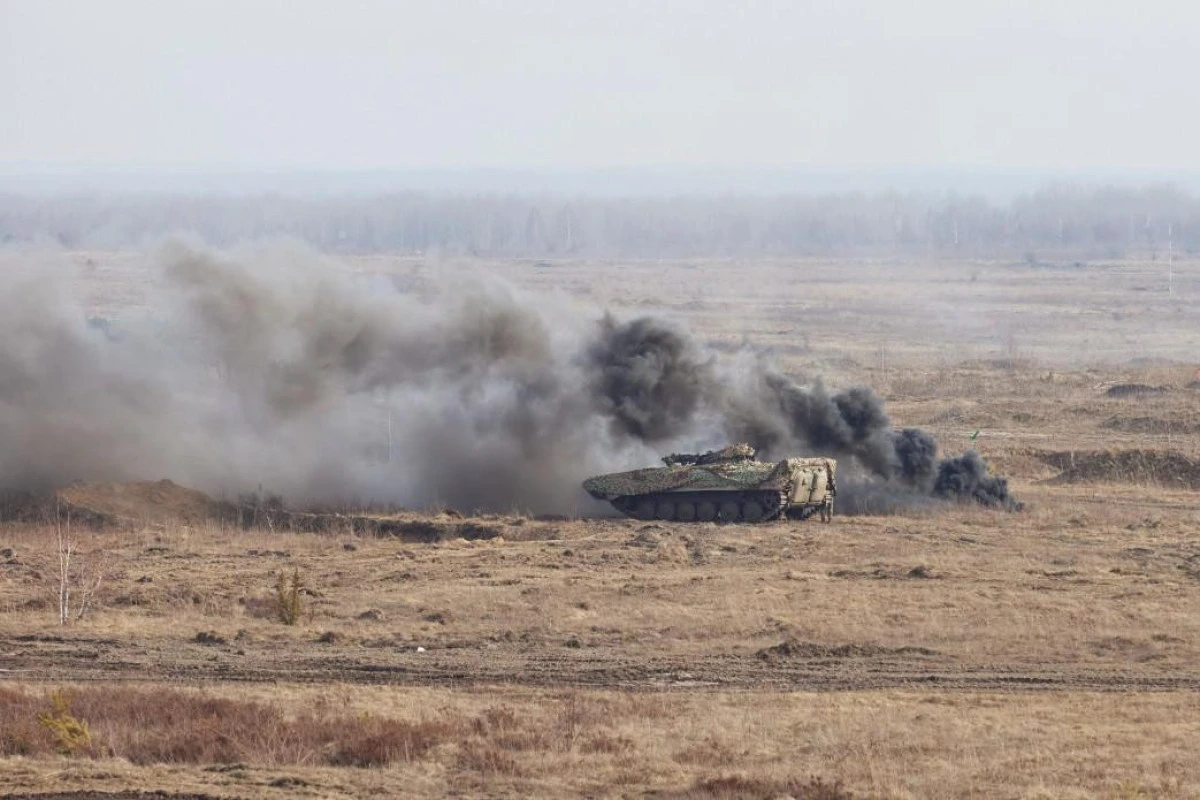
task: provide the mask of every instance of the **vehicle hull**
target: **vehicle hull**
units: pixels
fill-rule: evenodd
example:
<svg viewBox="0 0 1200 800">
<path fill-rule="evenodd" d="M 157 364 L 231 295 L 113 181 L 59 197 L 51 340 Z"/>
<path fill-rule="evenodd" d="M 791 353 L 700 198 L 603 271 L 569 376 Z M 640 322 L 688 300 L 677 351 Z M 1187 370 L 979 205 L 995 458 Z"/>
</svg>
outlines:
<svg viewBox="0 0 1200 800">
<path fill-rule="evenodd" d="M 583 488 L 598 499 L 607 500 L 620 512 L 634 518 L 684 522 L 766 522 L 784 517 L 803 519 L 819 514 L 823 521 L 831 521 L 836 490 L 836 461 L 828 458 L 791 458 L 772 463 L 741 456 L 723 459 L 717 451 L 700 456 L 672 456 L 665 459 L 667 466 L 596 476 L 584 482 Z"/>
</svg>

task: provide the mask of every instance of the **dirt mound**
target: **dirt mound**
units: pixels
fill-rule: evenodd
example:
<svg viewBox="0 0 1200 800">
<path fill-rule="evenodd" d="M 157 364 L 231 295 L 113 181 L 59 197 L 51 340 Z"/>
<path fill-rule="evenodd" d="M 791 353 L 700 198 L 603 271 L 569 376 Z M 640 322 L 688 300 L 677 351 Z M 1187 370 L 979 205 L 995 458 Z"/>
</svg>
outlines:
<svg viewBox="0 0 1200 800">
<path fill-rule="evenodd" d="M 76 483 L 48 495 L 0 489 L 0 521 L 48 524 L 69 518 L 72 524 L 94 527 L 130 527 L 167 524 L 196 525 L 211 521 L 234 522 L 238 512 L 235 506 L 214 500 L 201 492 L 177 485 L 167 479 L 153 482 L 111 483 Z"/>
<path fill-rule="evenodd" d="M 848 644 L 833 646 L 789 639 L 779 644 L 759 650 L 755 653 L 760 660 L 771 661 L 790 659 L 831 659 L 868 658 L 895 655 L 939 656 L 940 652 L 928 648 L 907 646 L 898 648 L 889 648 L 871 644 Z"/>
<path fill-rule="evenodd" d="M 214 500 L 204 493 L 178 485 L 169 480 L 151 482 L 113 483 L 87 483 L 75 484 L 58 491 L 56 496 L 62 507 L 74 517 L 96 524 L 158 524 L 173 523 L 187 525 L 198 525 L 207 522 L 233 519 L 233 506 Z"/>
<path fill-rule="evenodd" d="M 1113 385 L 1106 390 L 1106 396 L 1110 398 L 1126 398 L 1159 395 L 1167 393 L 1168 389 L 1164 387 L 1153 386 L 1145 384 L 1131 383 Z"/>
<path fill-rule="evenodd" d="M 1119 415 L 1111 417 L 1100 424 L 1100 427 L 1109 430 L 1132 433 L 1186 435 L 1200 432 L 1200 424 L 1178 419 L 1159 419 L 1151 417 L 1132 417 Z"/>
<path fill-rule="evenodd" d="M 1050 479 L 1058 475 L 1058 470 L 1046 463 L 1042 456 L 1045 452 L 1035 448 L 1020 448 L 1009 451 L 1003 451 L 988 455 L 988 462 L 991 469 L 998 474 L 1034 481 Z"/>
<path fill-rule="evenodd" d="M 172 525 L 195 526 L 210 524 L 291 532 L 354 534 L 394 538 L 413 543 L 431 543 L 462 539 L 470 541 L 503 538 L 553 538 L 553 527 L 542 524 L 524 527 L 524 521 L 492 517 L 465 519 L 454 511 L 431 516 L 407 511 L 378 514 L 296 511 L 285 508 L 276 497 L 267 502 L 248 496 L 235 503 L 216 500 L 199 491 L 178 485 L 169 480 L 149 482 L 115 483 L 76 483 L 48 496 L 0 489 L 0 521 L 48 524 L 69 518 L 72 524 L 100 528 L 133 528 Z"/>
<path fill-rule="evenodd" d="M 1176 451 L 1132 450 L 1081 452 L 1070 451 L 1041 453 L 1041 460 L 1060 470 L 1060 474 L 1050 481 L 1060 483 L 1114 482 L 1158 485 L 1192 490 L 1200 489 L 1200 462 Z"/>
<path fill-rule="evenodd" d="M 53 493 L 41 494 L 0 489 L 0 521 L 51 524 L 69 517 L 71 524 L 99 528 L 127 528 L 172 525 L 196 526 L 208 523 L 225 524 L 239 524 L 241 514 L 238 505 L 216 500 L 202 492 L 165 480 L 121 483 L 74 483 Z"/>
</svg>

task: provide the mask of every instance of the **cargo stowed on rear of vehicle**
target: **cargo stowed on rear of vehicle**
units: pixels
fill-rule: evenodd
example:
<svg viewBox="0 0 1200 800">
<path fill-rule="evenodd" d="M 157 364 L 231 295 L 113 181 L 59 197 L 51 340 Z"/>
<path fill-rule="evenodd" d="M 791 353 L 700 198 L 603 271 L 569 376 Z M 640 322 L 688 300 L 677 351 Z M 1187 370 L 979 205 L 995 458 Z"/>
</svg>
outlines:
<svg viewBox="0 0 1200 800">
<path fill-rule="evenodd" d="M 634 518 L 695 522 L 720 521 L 758 523 L 785 517 L 805 519 L 819 513 L 823 521 L 831 522 L 836 491 L 836 460 L 828 458 L 788 458 L 775 463 L 755 461 L 755 450 L 749 444 L 738 444 L 701 454 L 674 454 L 664 458 L 664 466 L 596 476 L 584 481 L 583 488 L 592 496 L 609 502 L 619 511 Z"/>
</svg>

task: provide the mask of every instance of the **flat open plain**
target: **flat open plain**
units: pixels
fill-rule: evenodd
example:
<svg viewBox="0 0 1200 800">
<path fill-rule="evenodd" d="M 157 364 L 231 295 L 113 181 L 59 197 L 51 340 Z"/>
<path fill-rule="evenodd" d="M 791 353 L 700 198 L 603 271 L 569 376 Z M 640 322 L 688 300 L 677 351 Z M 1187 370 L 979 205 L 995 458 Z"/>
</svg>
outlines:
<svg viewBox="0 0 1200 800">
<path fill-rule="evenodd" d="M 80 535 L 83 552 L 105 566 L 92 611 L 76 625 L 57 625 L 54 527 L 30 523 L 0 526 L 0 634 L 0 794 L 115 792 L 130 789 L 212 797 L 505 796 L 810 797 L 1200 797 L 1200 389 L 1198 265 L 1179 261 L 1172 295 L 1155 260 L 1051 264 L 845 259 L 766 262 L 433 262 L 382 257 L 343 261 L 345 271 L 420 282 L 439 269 L 486 270 L 534 293 L 623 315 L 662 314 L 683 323 L 718 352 L 752 347 L 796 377 L 876 387 L 895 423 L 936 433 L 946 454 L 976 446 L 1028 507 L 1017 514 L 951 504 L 920 512 L 750 526 L 658 523 L 619 519 L 403 512 L 396 518 L 437 535 L 372 537 L 345 531 L 300 533 L 142 519 Z M 146 303 L 143 256 L 93 252 L 63 258 L 87 263 L 76 284 L 90 311 L 115 316 Z M 64 756 L 38 720 L 58 688 L 69 690 L 72 713 L 90 724 L 92 742 Z M 299 624 L 283 625 L 273 605 L 278 575 L 303 577 Z M 354 731 L 357 750 L 315 735 L 321 728 Z"/>
</svg>

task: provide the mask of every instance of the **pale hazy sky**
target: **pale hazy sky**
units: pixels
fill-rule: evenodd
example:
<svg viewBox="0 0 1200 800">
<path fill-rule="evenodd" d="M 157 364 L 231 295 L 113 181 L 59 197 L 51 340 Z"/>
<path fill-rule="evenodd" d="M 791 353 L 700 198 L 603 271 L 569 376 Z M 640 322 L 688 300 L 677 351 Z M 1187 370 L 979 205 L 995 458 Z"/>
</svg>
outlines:
<svg viewBox="0 0 1200 800">
<path fill-rule="evenodd" d="M 561 167 L 661 164 L 941 165 L 1185 169 L 1200 167 L 1200 4 L 1191 2 L 1075 0 L 862 0 L 855 2 L 544 0 L 347 2 L 240 0 L 0 0 L 0 164 L 357 168 L 486 166 Z"/>
</svg>

